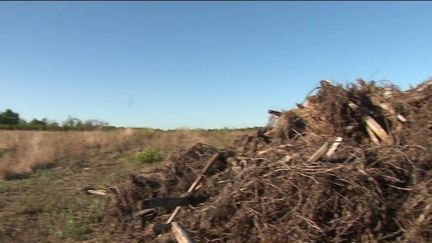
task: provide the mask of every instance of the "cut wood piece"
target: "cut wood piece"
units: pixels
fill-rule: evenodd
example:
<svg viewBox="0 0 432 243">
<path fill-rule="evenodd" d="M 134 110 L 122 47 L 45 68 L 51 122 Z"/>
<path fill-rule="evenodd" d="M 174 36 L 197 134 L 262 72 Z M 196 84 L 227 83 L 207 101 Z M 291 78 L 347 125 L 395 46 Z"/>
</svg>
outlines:
<svg viewBox="0 0 432 243">
<path fill-rule="evenodd" d="M 177 206 L 183 206 L 188 205 L 191 203 L 190 196 L 184 196 L 182 197 L 177 197 L 157 198 L 152 198 L 144 200 L 142 206 L 147 209 L 159 207 L 172 208 L 176 207 Z"/>
<path fill-rule="evenodd" d="M 197 185 L 201 180 L 207 172 L 213 163 L 219 158 L 220 154 L 221 153 L 217 153 L 211 157 L 207 163 L 206 167 L 204 168 L 202 172 L 196 179 L 192 184 L 188 190 L 187 193 L 189 193 L 193 191 Z"/>
<path fill-rule="evenodd" d="M 133 213 L 132 216 L 134 218 L 141 216 L 151 215 L 156 213 L 157 212 L 153 209 L 142 209 L 144 210 L 140 210 Z"/>
<path fill-rule="evenodd" d="M 402 122 L 406 122 L 408 120 L 400 114 L 397 114 L 397 118 Z"/>
<path fill-rule="evenodd" d="M 186 230 L 182 228 L 180 224 L 176 222 L 172 222 L 171 225 L 171 229 L 173 234 L 175 238 L 178 243 L 192 243 L 194 242 Z"/>
<path fill-rule="evenodd" d="M 287 155 L 285 156 L 276 162 L 277 163 L 287 163 L 288 162 L 293 158 L 289 155 Z"/>
<path fill-rule="evenodd" d="M 329 144 L 330 143 L 326 142 L 306 161 L 309 163 L 316 162 L 318 160 L 325 154 L 328 149 Z"/>
<path fill-rule="evenodd" d="M 349 102 L 348 105 L 351 109 L 356 110 L 358 107 L 359 106 L 352 102 Z"/>
<path fill-rule="evenodd" d="M 88 193 L 102 196 L 106 196 L 108 194 L 103 190 L 92 190 L 91 189 L 87 190 Z"/>
<path fill-rule="evenodd" d="M 326 157 L 331 157 L 334 153 L 342 141 L 343 140 L 342 137 L 337 137 L 334 141 L 330 148 L 329 149 L 326 154 Z"/>
<path fill-rule="evenodd" d="M 388 87 L 385 87 L 384 89 L 383 96 L 386 97 L 391 97 L 393 93 L 393 92 L 392 88 Z"/>
<path fill-rule="evenodd" d="M 269 149 L 262 150 L 257 152 L 258 155 L 263 155 L 268 153 L 274 150 L 273 148 L 269 148 Z"/>
<path fill-rule="evenodd" d="M 274 115 L 278 117 L 280 117 L 282 113 L 282 112 L 277 111 L 273 110 L 270 110 L 269 108 L 268 112 L 269 114 Z"/>
<path fill-rule="evenodd" d="M 379 107 L 380 107 L 385 110 L 389 112 L 392 115 L 396 116 L 398 120 L 402 122 L 406 122 L 407 121 L 406 118 L 401 115 L 402 114 L 396 113 L 396 112 L 389 104 L 385 103 L 379 103 Z"/>
<path fill-rule="evenodd" d="M 379 139 L 385 143 L 389 144 L 393 144 L 393 138 L 387 134 L 385 130 L 371 117 L 369 116 L 364 116 L 364 118 L 363 118 L 369 128 L 377 135 Z"/>
<path fill-rule="evenodd" d="M 174 219 L 180 210 L 181 208 L 181 206 L 177 206 L 170 216 L 168 220 L 167 219 L 167 224 L 170 224 Z"/>
<path fill-rule="evenodd" d="M 396 112 L 394 110 L 389 104 L 381 102 L 382 103 L 378 103 L 378 101 L 377 101 L 373 103 L 378 104 L 379 107 L 387 111 L 392 114 L 395 114 Z"/>
<path fill-rule="evenodd" d="M 395 132 L 401 132 L 403 128 L 403 123 L 398 123 L 395 130 L 397 131 Z"/>
<path fill-rule="evenodd" d="M 276 132 L 273 128 L 272 130 L 270 130 L 263 134 L 266 135 L 264 136 L 270 137 L 274 136 Z"/>
<path fill-rule="evenodd" d="M 367 115 L 363 115 L 363 119 L 366 124 L 367 131 L 370 136 L 372 141 L 377 144 L 379 144 L 379 140 L 378 143 L 375 138 L 378 137 L 382 141 L 387 144 L 393 144 L 394 142 L 392 137 L 388 135 L 386 131 L 371 117 Z M 349 106 L 354 110 L 358 109 L 358 105 L 354 104 L 353 102 L 349 102 Z M 376 136 L 372 135 L 372 133 L 376 133 Z M 367 130 L 369 129 L 370 131 Z"/>
<path fill-rule="evenodd" d="M 344 127 L 344 130 L 347 132 L 352 132 L 355 127 L 351 125 L 349 126 Z"/>
<path fill-rule="evenodd" d="M 264 155 L 270 152 L 273 152 L 286 153 L 286 151 L 282 149 L 278 148 L 270 148 L 268 149 L 262 150 L 257 152 L 258 155 Z"/>
<path fill-rule="evenodd" d="M 159 235 L 168 231 L 171 230 L 171 222 L 170 224 L 158 223 L 153 226 L 153 230 L 156 235 Z"/>
<path fill-rule="evenodd" d="M 373 132 L 368 126 L 366 126 L 366 130 L 369 135 L 369 136 L 371 140 L 374 144 L 378 145 L 380 144 L 379 140 Z"/>
<path fill-rule="evenodd" d="M 188 190 L 187 193 L 188 193 L 192 192 L 202 179 L 208 170 L 215 161 L 219 158 L 220 154 L 219 152 L 218 152 L 210 158 L 202 172 L 191 185 Z M 171 223 L 181 209 L 181 206 L 177 206 L 170 216 L 168 220 L 167 219 L 167 224 Z"/>
<path fill-rule="evenodd" d="M 194 206 L 200 203 L 203 203 L 207 198 L 208 197 L 206 193 L 201 191 L 197 191 L 198 185 L 196 188 L 195 186 L 195 191 L 186 196 L 176 197 L 160 197 L 145 199 L 142 203 L 142 208 L 148 209 L 157 207 L 172 208 L 179 206 L 183 206 L 190 205 Z"/>
</svg>

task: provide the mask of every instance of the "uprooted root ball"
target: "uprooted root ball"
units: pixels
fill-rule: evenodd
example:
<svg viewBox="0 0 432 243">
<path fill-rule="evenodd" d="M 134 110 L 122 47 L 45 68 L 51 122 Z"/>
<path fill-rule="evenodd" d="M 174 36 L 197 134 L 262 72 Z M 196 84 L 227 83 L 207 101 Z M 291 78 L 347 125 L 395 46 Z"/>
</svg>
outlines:
<svg viewBox="0 0 432 243">
<path fill-rule="evenodd" d="M 426 242 L 432 238 L 432 152 L 432 85 L 429 81 L 416 88 L 403 92 L 391 85 L 380 85 L 361 81 L 342 87 L 323 81 L 317 94 L 307 98 L 307 102 L 298 108 L 282 113 L 254 136 L 241 137 L 230 146 L 228 151 L 213 166 L 197 190 L 205 193 L 206 201 L 198 205 L 184 206 L 176 218 L 198 242 Z M 179 152 L 165 161 L 165 165 L 158 168 L 153 173 L 133 175 L 118 186 L 105 218 L 107 232 L 124 234 L 134 241 L 152 242 L 159 239 L 152 230 L 156 223 L 165 223 L 173 208 L 158 208 L 155 217 L 135 219 L 131 216 L 133 212 L 142 209 L 142 201 L 148 198 L 184 195 L 211 156 L 221 151 L 207 145 L 199 144 L 186 151 Z M 343 141 L 330 152 L 336 137 Z"/>
</svg>

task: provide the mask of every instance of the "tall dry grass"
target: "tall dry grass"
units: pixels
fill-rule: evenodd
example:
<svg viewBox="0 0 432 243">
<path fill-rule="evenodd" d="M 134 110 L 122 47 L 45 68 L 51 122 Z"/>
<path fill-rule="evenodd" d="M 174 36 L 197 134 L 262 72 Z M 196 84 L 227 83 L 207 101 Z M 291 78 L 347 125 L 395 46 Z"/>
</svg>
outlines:
<svg viewBox="0 0 432 243">
<path fill-rule="evenodd" d="M 150 147 L 164 151 L 172 151 L 189 146 L 199 142 L 210 144 L 214 146 L 220 147 L 225 145 L 231 141 L 237 136 L 245 134 L 250 134 L 253 130 L 242 131 L 238 130 L 226 131 L 211 131 L 182 129 L 171 131 L 161 131 L 149 129 L 133 129 L 127 128 L 104 131 L 70 131 L 64 132 L 42 131 L 10 131 L 4 130 L 0 131 L 0 179 L 28 174 L 32 173 L 35 168 L 50 166 L 68 166 L 67 161 L 71 161 L 84 157 L 90 150 L 107 151 L 116 151 L 122 153 L 134 148 L 145 147 Z"/>
</svg>

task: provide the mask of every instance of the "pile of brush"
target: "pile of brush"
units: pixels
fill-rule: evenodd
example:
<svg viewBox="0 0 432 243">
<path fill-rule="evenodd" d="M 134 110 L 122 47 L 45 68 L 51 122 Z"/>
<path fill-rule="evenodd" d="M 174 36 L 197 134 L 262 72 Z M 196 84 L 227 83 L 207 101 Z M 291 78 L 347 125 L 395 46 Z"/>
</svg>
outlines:
<svg viewBox="0 0 432 243">
<path fill-rule="evenodd" d="M 133 175 L 117 188 L 108 209 L 106 220 L 107 232 L 125 234 L 135 241 L 154 241 L 171 237 L 167 234 L 155 231 L 156 227 L 167 221 L 177 205 L 183 205 L 174 220 L 187 229 L 192 239 L 198 242 L 392 242 L 426 242 L 432 238 L 432 82 L 427 82 L 407 91 L 401 91 L 393 85 L 381 85 L 361 80 L 343 87 L 323 80 L 316 94 L 308 97 L 298 108 L 287 111 L 270 111 L 271 117 L 268 125 L 252 136 L 242 137 L 224 151 L 200 144 L 186 151 L 182 151 L 168 159 L 165 165 L 146 175 Z M 149 208 L 149 201 L 168 197 L 184 197 L 180 204 Z M 201 180 L 186 194 L 207 163 L 204 163 L 218 154 Z"/>
</svg>

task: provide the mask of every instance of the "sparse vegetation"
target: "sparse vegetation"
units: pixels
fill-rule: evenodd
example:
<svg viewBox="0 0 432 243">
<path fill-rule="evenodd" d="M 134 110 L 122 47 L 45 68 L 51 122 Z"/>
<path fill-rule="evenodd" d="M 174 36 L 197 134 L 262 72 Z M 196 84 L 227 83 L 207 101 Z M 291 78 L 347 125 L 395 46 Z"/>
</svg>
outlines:
<svg viewBox="0 0 432 243">
<path fill-rule="evenodd" d="M 147 148 L 142 151 L 136 152 L 133 156 L 134 161 L 135 161 L 142 164 L 149 164 L 159 162 L 162 160 L 162 155 L 159 151 L 152 148 Z"/>
<path fill-rule="evenodd" d="M 78 241 L 86 240 L 91 238 L 92 229 L 101 221 L 104 211 L 105 200 L 95 197 L 81 196 L 76 199 L 66 210 L 59 215 L 65 220 L 64 224 L 60 227 L 51 227 L 60 239 L 72 239 Z M 85 211 L 82 210 L 84 207 Z"/>
<path fill-rule="evenodd" d="M 199 142 L 204 142 L 221 148 L 235 137 L 242 134 L 249 134 L 254 131 L 253 129 L 247 130 L 233 130 L 229 133 L 217 130 L 210 131 L 200 130 L 187 130 L 187 129 L 168 131 L 159 131 L 151 129 L 115 129 L 107 131 L 73 131 L 63 132 L 41 131 L 0 131 L 0 149 L 2 155 L 0 157 L 0 178 L 11 178 L 27 176 L 31 174 L 34 169 L 59 166 L 64 167 L 70 167 L 77 163 L 91 153 L 101 153 L 109 151 L 115 151 L 121 153 L 125 153 L 128 151 L 138 151 L 148 147 L 163 153 L 192 145 Z"/>
<path fill-rule="evenodd" d="M 192 130 L 186 129 L 166 131 L 154 129 L 113 129 L 101 131 L 19 131 L 0 130 L 0 141 L 0 173 L 4 181 L 0 180 L 0 242 L 73 242 L 91 239 L 95 242 L 122 242 L 122 239 L 115 239 L 113 235 L 108 238 L 97 231 L 101 214 L 105 213 L 104 208 L 107 198 L 84 194 L 82 189 L 88 186 L 107 187 L 115 185 L 128 174 L 141 170 L 148 170 L 161 164 L 159 163 L 138 163 L 132 159 L 135 154 L 144 154 L 153 160 L 160 155 L 167 155 L 173 151 L 191 146 L 198 142 L 207 143 L 217 147 L 222 147 L 239 135 L 252 134 L 255 129 L 223 131 L 217 130 Z"/>
<path fill-rule="evenodd" d="M 6 192 L 8 189 L 7 185 L 6 184 L 6 183 L 0 181 L 0 194 Z"/>
</svg>

